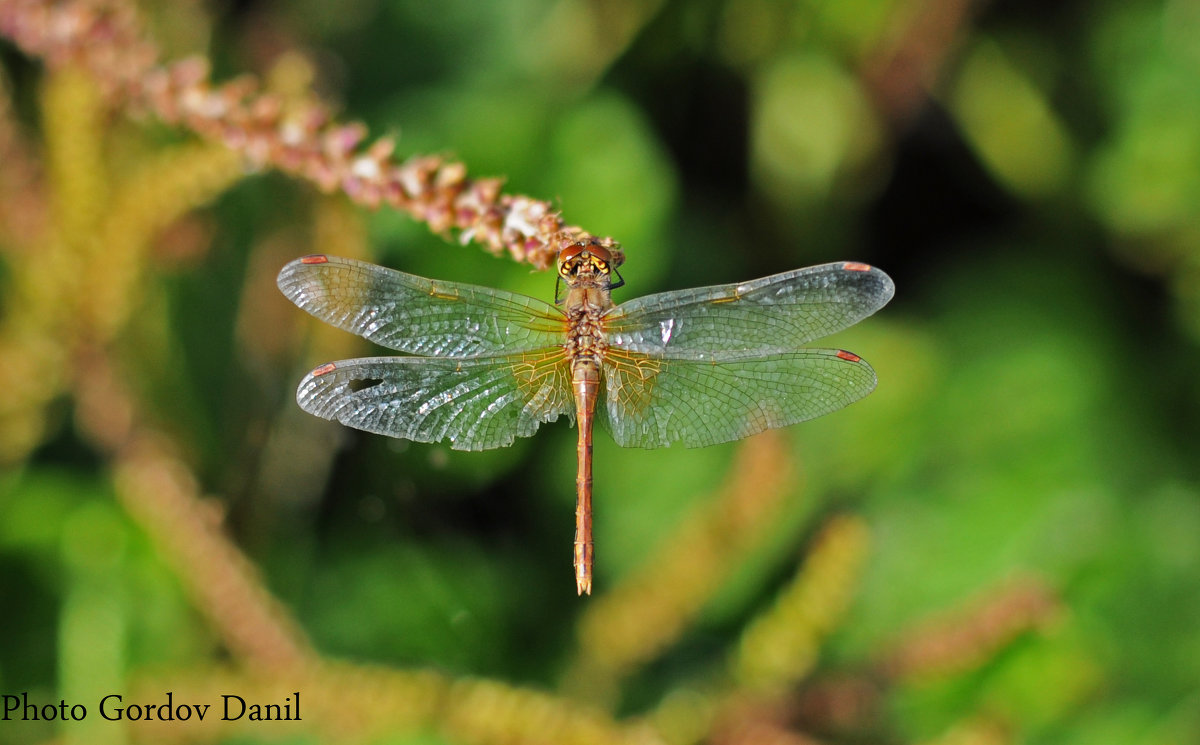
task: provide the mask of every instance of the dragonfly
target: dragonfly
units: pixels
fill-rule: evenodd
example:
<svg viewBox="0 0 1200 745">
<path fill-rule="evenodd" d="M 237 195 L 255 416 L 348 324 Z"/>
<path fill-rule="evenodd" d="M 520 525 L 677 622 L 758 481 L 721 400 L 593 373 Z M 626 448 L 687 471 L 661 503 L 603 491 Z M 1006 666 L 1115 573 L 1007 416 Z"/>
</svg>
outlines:
<svg viewBox="0 0 1200 745">
<path fill-rule="evenodd" d="M 845 261 L 803 268 L 745 282 L 653 294 L 615 305 L 609 292 L 622 284 L 611 250 L 592 241 L 566 246 L 557 257 L 556 304 L 497 289 L 420 277 L 356 260 L 323 255 L 306 255 L 287 264 L 277 277 L 278 288 L 295 304 L 320 320 L 403 354 L 327 362 L 310 371 L 298 385 L 296 399 L 304 411 L 368 432 L 471 451 L 504 447 L 565 415 L 578 426 L 574 566 L 577 594 L 591 593 L 593 577 L 592 498 L 593 427 L 598 421 L 621 447 L 657 448 L 675 443 L 701 448 L 826 415 L 866 396 L 877 386 L 875 370 L 857 354 L 839 349 L 803 348 L 803 344 L 853 325 L 887 304 L 895 285 L 885 272 L 864 263 Z"/>
</svg>

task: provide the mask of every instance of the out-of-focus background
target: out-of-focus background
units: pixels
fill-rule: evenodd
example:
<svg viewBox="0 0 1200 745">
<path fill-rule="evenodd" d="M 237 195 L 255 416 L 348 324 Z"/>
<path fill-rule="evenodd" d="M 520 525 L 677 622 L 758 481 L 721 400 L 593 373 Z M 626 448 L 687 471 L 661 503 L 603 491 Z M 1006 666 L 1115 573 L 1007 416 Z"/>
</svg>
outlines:
<svg viewBox="0 0 1200 745">
<path fill-rule="evenodd" d="M 1186 0 L 1039 3 L 927 0 L 587 2 L 583 0 L 212 2 L 141 3 L 140 19 L 166 61 L 203 54 L 219 83 L 247 73 L 283 97 L 315 94 L 376 135 L 397 135 L 397 157 L 426 153 L 460 159 L 474 176 L 504 176 L 506 191 L 553 201 L 568 222 L 620 241 L 627 255 L 617 302 L 651 292 L 739 280 L 846 258 L 880 265 L 897 281 L 896 299 L 880 313 L 830 341 L 870 360 L 881 382 L 870 398 L 825 418 L 739 443 L 702 449 L 624 450 L 596 433 L 596 595 L 576 598 L 571 570 L 575 432 L 563 420 L 506 449 L 475 454 L 361 434 L 303 414 L 292 398 L 300 375 L 316 362 L 371 353 L 370 344 L 314 322 L 279 295 L 273 277 L 287 260 L 312 252 L 356 256 L 425 276 L 486 284 L 551 299 L 553 275 L 432 234 L 427 226 L 386 207 L 370 211 L 298 179 L 250 166 L 186 130 L 115 102 L 84 69 L 0 39 L 0 694 L 87 706 L 84 721 L 0 720 L 0 743 L 257 742 L 1200 743 L 1200 5 Z M 99 714 L 101 696 L 161 705 L 213 703 L 205 722 L 107 722 Z M 224 694 L 281 705 L 300 693 L 302 721 L 215 721 Z M 8 34 L 52 4 L 3 0 L 0 13 Z"/>
</svg>

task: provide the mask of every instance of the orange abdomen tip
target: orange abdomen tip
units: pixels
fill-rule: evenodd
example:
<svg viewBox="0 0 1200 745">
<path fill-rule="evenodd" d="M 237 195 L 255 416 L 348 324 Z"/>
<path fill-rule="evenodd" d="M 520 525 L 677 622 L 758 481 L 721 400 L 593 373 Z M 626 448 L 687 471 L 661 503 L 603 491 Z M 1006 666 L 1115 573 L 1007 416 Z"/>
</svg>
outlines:
<svg viewBox="0 0 1200 745">
<path fill-rule="evenodd" d="M 305 264 L 321 264 L 329 262 L 327 256 L 323 255 L 308 255 L 300 258 L 300 263 Z"/>
</svg>

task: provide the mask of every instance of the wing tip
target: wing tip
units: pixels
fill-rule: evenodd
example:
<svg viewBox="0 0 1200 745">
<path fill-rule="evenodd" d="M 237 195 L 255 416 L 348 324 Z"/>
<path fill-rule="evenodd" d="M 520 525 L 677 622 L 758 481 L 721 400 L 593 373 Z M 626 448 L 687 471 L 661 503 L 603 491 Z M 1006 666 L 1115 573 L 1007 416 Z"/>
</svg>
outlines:
<svg viewBox="0 0 1200 745">
<path fill-rule="evenodd" d="M 330 263 L 330 257 L 323 254 L 311 254 L 294 259 L 283 266 L 276 278 L 277 287 L 290 299 L 295 301 L 296 291 L 296 286 L 305 284 L 304 274 L 299 273 L 302 267 L 325 264 Z"/>
<path fill-rule="evenodd" d="M 843 271 L 859 273 L 877 278 L 881 284 L 882 290 L 880 296 L 884 304 L 893 297 L 895 289 L 894 281 L 888 274 L 878 267 L 864 262 L 852 261 L 845 261 L 840 263 L 840 267 Z"/>
<path fill-rule="evenodd" d="M 859 355 L 844 349 L 824 350 L 831 353 L 833 357 L 838 360 L 849 363 L 858 370 L 869 376 L 869 385 L 862 394 L 846 402 L 843 406 L 848 405 L 865 397 L 875 390 L 878 383 L 878 377 L 876 372 L 869 362 Z"/>
</svg>

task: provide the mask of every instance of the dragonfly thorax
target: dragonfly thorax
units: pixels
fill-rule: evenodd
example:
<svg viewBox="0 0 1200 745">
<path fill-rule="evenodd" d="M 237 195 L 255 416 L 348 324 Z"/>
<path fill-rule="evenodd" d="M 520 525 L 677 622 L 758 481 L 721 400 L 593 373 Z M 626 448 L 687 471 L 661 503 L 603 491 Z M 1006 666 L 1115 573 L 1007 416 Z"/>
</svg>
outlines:
<svg viewBox="0 0 1200 745">
<path fill-rule="evenodd" d="M 598 360 L 606 347 L 601 318 L 604 308 L 585 302 L 573 308 L 569 307 L 574 294 L 588 292 L 583 290 L 572 290 L 568 296 L 567 358 L 573 363 L 581 359 Z"/>
<path fill-rule="evenodd" d="M 558 271 L 560 279 L 566 283 L 568 289 L 564 308 L 568 317 L 570 337 L 601 337 L 599 318 L 613 306 L 609 292 L 611 288 L 612 257 L 609 251 L 601 246 L 589 244 L 576 244 L 563 249 L 558 258 Z"/>
</svg>

